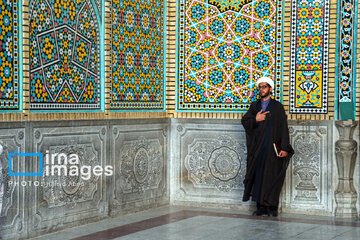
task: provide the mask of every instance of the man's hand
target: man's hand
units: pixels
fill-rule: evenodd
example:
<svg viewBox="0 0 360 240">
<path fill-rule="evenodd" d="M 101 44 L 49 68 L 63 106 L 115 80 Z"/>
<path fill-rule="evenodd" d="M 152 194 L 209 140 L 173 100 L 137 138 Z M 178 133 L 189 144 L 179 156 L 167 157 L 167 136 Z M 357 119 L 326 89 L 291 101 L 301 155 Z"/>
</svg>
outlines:
<svg viewBox="0 0 360 240">
<path fill-rule="evenodd" d="M 265 120 L 266 114 L 270 113 L 268 112 L 270 111 L 264 112 L 263 113 L 262 109 L 257 113 L 256 117 L 256 121 L 259 122 L 263 121 Z"/>
<path fill-rule="evenodd" d="M 283 158 L 281 157 L 285 157 L 289 154 L 285 151 L 281 150 L 278 156 L 279 157 Z"/>
</svg>

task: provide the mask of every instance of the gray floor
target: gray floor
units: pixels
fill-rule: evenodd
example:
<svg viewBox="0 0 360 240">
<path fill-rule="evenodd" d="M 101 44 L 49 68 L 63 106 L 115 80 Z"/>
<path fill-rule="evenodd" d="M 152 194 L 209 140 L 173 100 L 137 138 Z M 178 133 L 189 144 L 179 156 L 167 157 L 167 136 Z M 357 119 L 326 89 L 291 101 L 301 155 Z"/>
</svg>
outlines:
<svg viewBox="0 0 360 240">
<path fill-rule="evenodd" d="M 294 220 L 294 216 L 296 219 L 319 220 L 334 220 L 333 218 L 319 217 L 314 217 L 299 215 L 288 215 L 282 214 L 281 217 L 289 217 L 290 221 L 276 221 L 265 219 L 258 219 L 236 218 L 212 216 L 196 216 L 168 224 L 127 235 L 115 239 L 120 240 L 203 240 L 209 240 L 260 239 L 274 240 L 283 239 L 312 239 L 310 240 L 333 239 L 340 240 L 360 239 L 360 227 L 356 226 L 338 226 L 331 224 L 303 223 Z M 69 229 L 58 233 L 36 238 L 36 240 L 58 240 L 69 239 L 89 234 L 155 217 L 183 210 L 199 210 L 212 212 L 245 214 L 242 212 L 229 210 L 196 208 L 174 207 L 164 207 L 133 214 L 126 215 L 115 218 L 108 219 L 100 222 Z M 359 220 L 345 220 L 347 221 L 359 223 Z"/>
<path fill-rule="evenodd" d="M 270 240 L 287 239 L 311 239 L 315 240 L 342 239 L 360 239 L 360 227 L 350 227 L 326 225 L 298 223 L 294 222 L 281 222 L 271 221 L 216 217 L 200 216 L 192 218 L 132 234 L 115 239 L 120 240 L 182 240 L 186 239 L 201 240 L 219 240 L 248 239 L 266 239 Z"/>
<path fill-rule="evenodd" d="M 230 218 L 216 217 L 199 216 L 191 218 L 159 227 L 117 238 L 117 240 L 179 240 L 187 239 L 200 240 L 211 240 L 256 239 L 315 239 L 343 239 L 360 239 L 360 228 L 356 227 L 332 226 L 326 225 L 310 224 L 290 222 L 291 223 L 283 222 Z"/>
</svg>

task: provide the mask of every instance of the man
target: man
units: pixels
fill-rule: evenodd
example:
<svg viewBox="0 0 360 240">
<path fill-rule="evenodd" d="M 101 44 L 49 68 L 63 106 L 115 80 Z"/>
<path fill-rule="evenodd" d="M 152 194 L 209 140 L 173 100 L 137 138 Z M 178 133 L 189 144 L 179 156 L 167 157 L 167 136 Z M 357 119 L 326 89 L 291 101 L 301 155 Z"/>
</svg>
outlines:
<svg viewBox="0 0 360 240">
<path fill-rule="evenodd" d="M 289 140 L 289 134 L 286 114 L 282 104 L 271 98 L 271 93 L 274 87 L 274 81 L 267 77 L 262 77 L 256 82 L 261 99 L 252 103 L 248 111 L 241 120 L 246 132 L 247 150 L 247 169 L 244 183 L 245 187 L 243 201 L 248 201 L 252 196 L 252 201 L 257 202 L 257 210 L 252 214 L 257 216 L 266 215 L 276 217 L 278 214 L 279 195 L 284 181 L 288 164 L 290 159 L 294 152 Z M 275 153 L 274 143 L 280 147 L 278 155 Z"/>
</svg>

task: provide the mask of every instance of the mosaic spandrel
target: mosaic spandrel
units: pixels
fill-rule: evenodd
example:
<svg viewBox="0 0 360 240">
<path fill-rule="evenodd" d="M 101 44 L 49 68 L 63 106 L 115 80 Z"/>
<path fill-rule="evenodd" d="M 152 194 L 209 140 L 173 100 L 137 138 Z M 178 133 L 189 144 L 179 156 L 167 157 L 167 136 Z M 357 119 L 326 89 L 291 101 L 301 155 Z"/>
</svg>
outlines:
<svg viewBox="0 0 360 240">
<path fill-rule="evenodd" d="M 247 0 L 237 1 L 228 0 L 224 1 L 213 0 L 209 1 L 183 0 L 180 7 L 179 34 L 179 68 L 177 96 L 177 110 L 184 111 L 246 111 L 252 102 L 258 99 L 258 91 L 255 84 L 257 79 L 263 76 L 269 76 L 276 82 L 273 94 L 275 99 L 282 100 L 282 81 L 281 77 L 282 67 L 282 14 L 281 9 L 282 1 L 269 0 L 251 1 Z"/>
<path fill-rule="evenodd" d="M 99 25 L 93 5 L 89 0 L 74 0 L 68 1 L 58 0 L 44 1 L 46 0 L 31 1 L 30 9 L 30 110 L 73 110 L 100 109 L 100 46 Z"/>
</svg>

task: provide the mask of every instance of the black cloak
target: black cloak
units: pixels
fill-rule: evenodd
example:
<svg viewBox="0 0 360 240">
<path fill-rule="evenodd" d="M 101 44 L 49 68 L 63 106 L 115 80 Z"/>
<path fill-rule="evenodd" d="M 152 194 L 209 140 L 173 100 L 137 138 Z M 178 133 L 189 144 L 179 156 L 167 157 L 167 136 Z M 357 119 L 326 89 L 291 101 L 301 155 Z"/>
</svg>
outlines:
<svg viewBox="0 0 360 240">
<path fill-rule="evenodd" d="M 286 114 L 282 104 L 274 99 L 271 99 L 266 110 L 270 112 L 266 116 L 265 121 L 256 122 L 256 115 L 261 109 L 261 100 L 252 103 L 248 111 L 243 117 L 241 121 L 246 133 L 247 153 L 247 168 L 244 183 L 245 187 L 243 201 L 248 201 L 252 195 L 252 200 L 266 206 L 278 206 L 280 193 L 286 174 L 286 170 L 288 166 L 290 159 L 295 152 L 290 144 L 288 127 Z M 281 158 L 277 157 L 274 148 L 273 143 L 280 143 L 282 150 L 288 152 L 287 157 Z"/>
</svg>

